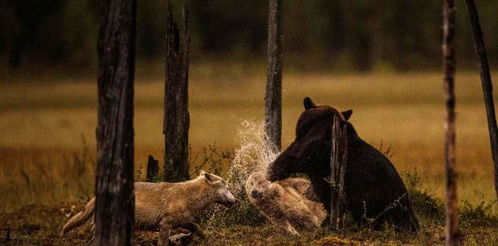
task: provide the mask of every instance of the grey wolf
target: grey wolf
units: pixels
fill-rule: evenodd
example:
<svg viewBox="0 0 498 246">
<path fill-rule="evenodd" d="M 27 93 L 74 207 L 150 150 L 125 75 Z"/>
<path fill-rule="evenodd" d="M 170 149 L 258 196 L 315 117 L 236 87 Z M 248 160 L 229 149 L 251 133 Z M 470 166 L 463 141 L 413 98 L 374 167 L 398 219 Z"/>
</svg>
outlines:
<svg viewBox="0 0 498 246">
<path fill-rule="evenodd" d="M 236 199 L 227 188 L 226 181 L 222 178 L 213 174 L 201 171 L 200 175 L 195 179 L 183 182 L 175 183 L 159 182 L 161 183 L 135 182 L 135 221 L 137 229 L 150 230 L 155 230 L 159 227 L 160 236 L 158 245 L 167 245 L 170 232 L 173 228 L 180 227 L 196 232 L 202 237 L 203 233 L 193 219 L 206 208 L 212 204 L 217 203 L 229 206 L 235 203 Z M 72 217 L 68 221 L 63 227 L 61 234 L 62 236 L 71 230 L 81 225 L 91 217 L 93 217 L 95 209 L 95 197 L 87 203 L 83 210 Z"/>
</svg>

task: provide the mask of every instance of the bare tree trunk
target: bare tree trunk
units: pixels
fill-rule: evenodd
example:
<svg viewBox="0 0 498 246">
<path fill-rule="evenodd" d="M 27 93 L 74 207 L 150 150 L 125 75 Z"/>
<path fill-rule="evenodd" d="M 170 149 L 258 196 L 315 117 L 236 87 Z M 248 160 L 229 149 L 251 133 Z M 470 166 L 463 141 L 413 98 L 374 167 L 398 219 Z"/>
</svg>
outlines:
<svg viewBox="0 0 498 246">
<path fill-rule="evenodd" d="M 164 180 L 172 182 L 184 181 L 189 179 L 188 146 L 188 138 L 190 122 L 188 108 L 188 83 L 189 61 L 189 47 L 190 39 L 188 6 L 186 2 L 183 8 L 183 39 L 180 39 L 178 27 L 174 20 L 171 4 L 168 4 L 167 25 L 167 33 L 166 38 L 167 42 L 166 61 L 166 79 L 164 107 L 165 107 L 164 121 L 165 147 Z"/>
<path fill-rule="evenodd" d="M 116 246 L 132 245 L 134 220 L 134 195 L 133 191 L 134 183 L 133 177 L 134 153 L 133 104 L 133 96 L 135 51 L 136 5 L 136 0 L 106 0 L 100 2 L 103 15 L 99 34 L 98 47 L 99 66 L 98 73 L 98 121 L 96 134 L 97 138 L 97 156 L 95 228 L 95 245 Z"/>
<path fill-rule="evenodd" d="M 282 0 L 269 0 L 268 36 L 268 52 L 267 57 L 268 61 L 267 68 L 267 80 L 265 100 L 265 131 L 271 142 L 279 149 L 281 148 L 282 110 L 282 51 L 283 47 L 282 22 Z"/>
<path fill-rule="evenodd" d="M 446 245 L 459 245 L 458 207 L 455 163 L 455 143 L 456 139 L 455 126 L 455 104 L 456 102 L 454 88 L 455 62 L 454 37 L 455 27 L 455 11 L 454 0 L 444 0 L 443 9 L 443 15 L 444 21 L 443 30 L 443 54 L 444 70 L 445 74 L 444 79 L 444 84 L 446 108 L 446 115 L 445 130 L 446 134 L 445 143 L 445 164 L 447 180 L 446 185 Z"/>
<path fill-rule="evenodd" d="M 479 19 L 477 8 L 473 0 L 466 0 L 466 6 L 469 14 L 469 18 L 472 26 L 474 41 L 476 52 L 480 59 L 480 72 L 486 110 L 490 140 L 493 162 L 494 162 L 495 176 L 494 180 L 495 182 L 495 191 L 498 200 L 498 134 L 495 111 L 493 96 L 493 89 L 490 71 L 482 32 Z"/>
<path fill-rule="evenodd" d="M 330 161 L 331 173 L 331 180 L 332 189 L 331 198 L 330 225 L 338 230 L 344 227 L 345 204 L 345 195 L 344 191 L 345 173 L 347 165 L 347 128 L 338 116 L 334 116 L 334 121 L 331 133 L 331 157 Z"/>
<path fill-rule="evenodd" d="M 149 155 L 148 157 L 147 168 L 146 178 L 146 182 L 157 182 L 159 179 L 159 169 L 158 162 L 153 156 Z"/>
</svg>

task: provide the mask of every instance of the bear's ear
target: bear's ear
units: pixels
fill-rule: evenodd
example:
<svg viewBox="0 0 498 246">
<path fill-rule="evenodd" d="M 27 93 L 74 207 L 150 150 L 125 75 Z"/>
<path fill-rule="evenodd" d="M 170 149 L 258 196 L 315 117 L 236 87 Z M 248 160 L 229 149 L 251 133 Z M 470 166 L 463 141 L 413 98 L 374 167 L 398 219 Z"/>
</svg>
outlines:
<svg viewBox="0 0 498 246">
<path fill-rule="evenodd" d="M 341 112 L 341 113 L 346 121 L 349 120 L 349 119 L 351 116 L 353 112 L 352 110 L 349 110 L 345 111 Z"/>
<path fill-rule="evenodd" d="M 303 102 L 305 110 L 312 109 L 310 108 L 315 108 L 316 106 L 312 101 L 310 97 L 305 97 Z"/>
</svg>

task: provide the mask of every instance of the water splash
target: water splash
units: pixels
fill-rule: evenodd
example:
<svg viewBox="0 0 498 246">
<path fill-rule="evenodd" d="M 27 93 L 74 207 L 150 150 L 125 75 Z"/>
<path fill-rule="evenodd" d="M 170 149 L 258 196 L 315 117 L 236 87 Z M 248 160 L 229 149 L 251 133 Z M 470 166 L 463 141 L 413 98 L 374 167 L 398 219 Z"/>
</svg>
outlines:
<svg viewBox="0 0 498 246">
<path fill-rule="evenodd" d="M 275 145 L 269 141 L 269 139 L 264 130 L 264 123 L 260 123 L 245 120 L 241 124 L 240 130 L 238 132 L 238 137 L 241 145 L 236 149 L 233 161 L 228 173 L 228 180 L 232 191 L 237 197 L 241 198 L 245 196 L 244 187 L 249 175 L 257 171 L 262 171 L 266 172 L 269 164 L 275 160 L 280 153 Z"/>
<path fill-rule="evenodd" d="M 227 209 L 220 206 L 216 206 L 206 213 L 207 216 L 205 222 L 206 230 L 218 230 L 220 226 L 243 225 L 248 225 L 255 226 L 263 224 L 265 219 L 255 207 L 251 204 L 246 195 L 245 190 L 245 184 L 249 176 L 256 171 L 266 171 L 269 164 L 273 162 L 280 153 L 276 147 L 269 140 L 264 131 L 264 123 L 260 123 L 246 120 L 241 123 L 238 133 L 239 142 L 239 146 L 234 153 L 234 158 L 227 174 L 227 179 L 230 191 L 237 197 L 238 201 L 235 205 Z"/>
</svg>

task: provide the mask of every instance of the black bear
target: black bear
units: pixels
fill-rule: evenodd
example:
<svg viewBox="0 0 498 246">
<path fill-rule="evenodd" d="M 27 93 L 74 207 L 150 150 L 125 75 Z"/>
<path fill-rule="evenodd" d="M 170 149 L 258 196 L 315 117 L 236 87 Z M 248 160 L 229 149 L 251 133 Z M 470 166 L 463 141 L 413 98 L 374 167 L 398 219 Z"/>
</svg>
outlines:
<svg viewBox="0 0 498 246">
<path fill-rule="evenodd" d="M 374 229 L 381 229 L 386 221 L 399 230 L 419 231 L 419 225 L 418 220 L 415 215 L 405 186 L 396 169 L 385 155 L 361 139 L 350 122 L 351 110 L 340 112 L 331 106 L 317 106 L 307 96 L 304 101 L 305 110 L 299 118 L 296 129 L 296 137 L 293 143 L 272 162 L 268 169 L 268 179 L 272 181 L 284 179 L 295 173 L 305 173 L 311 181 L 314 190 L 318 197 L 319 201 L 323 203 L 327 211 L 330 212 L 330 206 L 331 184 L 327 181 L 330 176 L 331 132 L 334 116 L 339 117 L 341 124 L 347 124 L 347 163 L 344 188 L 346 197 L 346 205 L 356 221 L 361 223 L 373 218 Z"/>
</svg>

